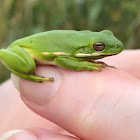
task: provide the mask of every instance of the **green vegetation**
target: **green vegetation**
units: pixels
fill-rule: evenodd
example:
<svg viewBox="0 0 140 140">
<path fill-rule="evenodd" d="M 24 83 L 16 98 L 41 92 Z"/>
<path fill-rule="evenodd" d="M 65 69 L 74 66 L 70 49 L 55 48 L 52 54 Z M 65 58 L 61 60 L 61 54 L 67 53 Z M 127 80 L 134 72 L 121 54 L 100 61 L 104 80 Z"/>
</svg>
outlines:
<svg viewBox="0 0 140 140">
<path fill-rule="evenodd" d="M 108 29 L 112 31 L 117 37 L 119 39 L 124 43 L 125 47 L 131 49 L 140 48 L 140 7 L 139 9 L 140 1 L 138 0 L 110 0 L 106 1 L 102 0 L 0 0 L 0 48 L 5 48 L 16 39 L 20 38 L 39 32 L 56 29 L 67 29 L 84 30 L 86 29 L 94 31 L 99 31 L 104 29 Z M 9 72 L 0 62 L 0 82 L 1 82 L 9 77 Z"/>
</svg>

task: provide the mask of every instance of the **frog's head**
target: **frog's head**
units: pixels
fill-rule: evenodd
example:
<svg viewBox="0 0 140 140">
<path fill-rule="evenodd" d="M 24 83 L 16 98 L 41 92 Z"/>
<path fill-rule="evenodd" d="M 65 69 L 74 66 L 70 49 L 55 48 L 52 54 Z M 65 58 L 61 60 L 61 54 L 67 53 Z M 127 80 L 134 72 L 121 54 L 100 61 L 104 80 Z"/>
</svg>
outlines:
<svg viewBox="0 0 140 140">
<path fill-rule="evenodd" d="M 89 59 L 98 59 L 108 56 L 115 55 L 119 53 L 123 50 L 123 44 L 115 37 L 111 31 L 107 30 L 104 30 L 100 32 L 95 32 L 88 45 L 82 48 L 83 52 L 84 53 L 80 53 L 81 50 L 79 50 L 79 53 L 77 52 L 76 56 L 81 57 L 83 57 Z"/>
</svg>

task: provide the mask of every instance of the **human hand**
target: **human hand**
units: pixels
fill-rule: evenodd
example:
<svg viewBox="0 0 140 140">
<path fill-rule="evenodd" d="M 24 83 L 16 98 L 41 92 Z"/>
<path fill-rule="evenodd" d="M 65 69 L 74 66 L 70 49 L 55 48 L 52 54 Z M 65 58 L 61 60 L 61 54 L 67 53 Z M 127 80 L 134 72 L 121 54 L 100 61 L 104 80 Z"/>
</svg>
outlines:
<svg viewBox="0 0 140 140">
<path fill-rule="evenodd" d="M 36 73 L 40 75 L 54 77 L 55 81 L 52 83 L 48 82 L 38 83 L 28 81 L 20 78 L 16 76 L 13 77 L 15 83 L 17 87 L 20 92 L 21 97 L 25 104 L 32 110 L 41 116 L 50 121 L 55 123 L 59 126 L 63 128 L 62 129 L 48 122 L 44 125 L 40 122 L 47 121 L 43 119 L 36 117 L 36 114 L 32 115 L 30 111 L 19 116 L 23 118 L 19 128 L 23 129 L 26 121 L 28 127 L 32 127 L 24 131 L 20 132 L 12 136 L 9 140 L 24 139 L 28 140 L 37 139 L 43 140 L 44 139 L 49 139 L 74 140 L 78 138 L 68 136 L 72 134 L 84 140 L 100 140 L 104 139 L 111 140 L 128 140 L 132 139 L 139 140 L 140 138 L 140 132 L 139 134 L 140 126 L 139 124 L 140 120 L 140 85 L 140 73 L 139 75 L 140 67 L 139 57 L 140 55 L 140 51 L 124 51 L 123 53 L 116 56 L 109 57 L 104 59 L 105 62 L 110 65 L 114 65 L 119 69 L 106 68 L 101 72 L 92 72 L 86 71 L 78 72 L 70 71 L 54 67 L 44 66 L 40 66 L 36 69 Z M 17 114 L 24 112 L 26 107 L 22 104 L 22 110 L 19 105 L 18 113 L 15 108 L 15 110 Z M 33 126 L 37 126 L 41 128 L 32 128 Z M 9 109 L 4 107 L 4 110 L 6 111 Z M 68 130 L 70 134 L 66 132 Z M 13 118 L 10 116 L 12 121 Z M 8 124 L 10 125 L 10 120 Z"/>
</svg>

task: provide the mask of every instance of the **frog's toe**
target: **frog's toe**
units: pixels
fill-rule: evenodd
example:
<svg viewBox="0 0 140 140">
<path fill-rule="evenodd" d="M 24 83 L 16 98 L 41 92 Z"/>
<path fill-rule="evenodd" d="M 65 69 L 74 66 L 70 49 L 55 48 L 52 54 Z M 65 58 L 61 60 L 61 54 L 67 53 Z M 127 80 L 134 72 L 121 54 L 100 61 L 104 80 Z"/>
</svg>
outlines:
<svg viewBox="0 0 140 140">
<path fill-rule="evenodd" d="M 112 66 L 106 65 L 106 67 L 107 67 L 118 69 L 114 66 Z"/>
<path fill-rule="evenodd" d="M 102 67 L 96 67 L 99 69 L 96 71 L 101 72 L 102 71 Z"/>
<path fill-rule="evenodd" d="M 49 79 L 50 82 L 53 82 L 54 80 L 53 76 L 52 78 L 51 76 Z"/>
<path fill-rule="evenodd" d="M 108 65 L 104 64 L 101 64 L 103 65 L 100 67 L 104 68 Z"/>
<path fill-rule="evenodd" d="M 117 69 L 115 66 L 107 66 L 109 67 Z"/>
<path fill-rule="evenodd" d="M 102 71 L 102 67 L 100 66 L 95 66 L 97 67 L 93 66 L 88 66 L 88 70 L 93 71 L 94 70 L 100 72 Z"/>
</svg>

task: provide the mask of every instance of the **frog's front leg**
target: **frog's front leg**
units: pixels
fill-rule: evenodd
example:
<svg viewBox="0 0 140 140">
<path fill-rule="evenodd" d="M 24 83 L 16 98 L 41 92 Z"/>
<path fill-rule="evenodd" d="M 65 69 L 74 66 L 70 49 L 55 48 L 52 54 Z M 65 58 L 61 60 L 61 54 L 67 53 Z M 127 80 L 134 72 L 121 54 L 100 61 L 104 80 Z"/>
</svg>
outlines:
<svg viewBox="0 0 140 140">
<path fill-rule="evenodd" d="M 34 59 L 27 53 L 24 49 L 17 45 L 16 45 L 14 46 L 13 46 L 7 49 L 1 49 L 0 52 L 0 58 L 7 68 L 13 73 L 23 78 L 28 80 L 37 82 L 48 81 L 53 81 L 53 78 L 45 78 L 40 76 L 34 75 L 34 73 L 36 66 Z"/>
<path fill-rule="evenodd" d="M 92 70 L 101 71 L 104 66 L 103 64 L 97 64 L 92 62 L 91 64 L 91 62 L 78 60 L 77 58 L 64 56 L 58 56 L 54 58 L 54 60 L 55 64 L 59 66 L 64 68 L 78 71 L 87 70 Z"/>
</svg>

